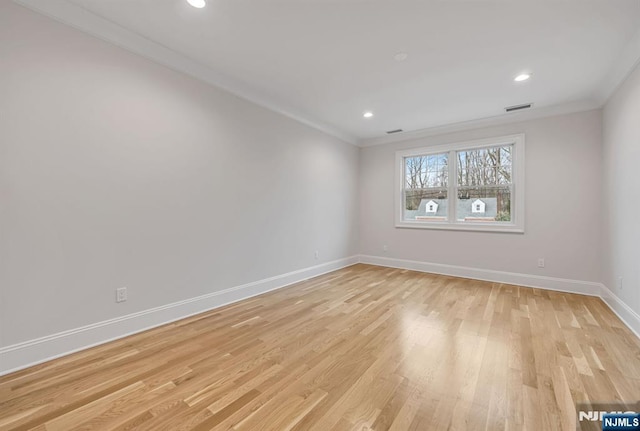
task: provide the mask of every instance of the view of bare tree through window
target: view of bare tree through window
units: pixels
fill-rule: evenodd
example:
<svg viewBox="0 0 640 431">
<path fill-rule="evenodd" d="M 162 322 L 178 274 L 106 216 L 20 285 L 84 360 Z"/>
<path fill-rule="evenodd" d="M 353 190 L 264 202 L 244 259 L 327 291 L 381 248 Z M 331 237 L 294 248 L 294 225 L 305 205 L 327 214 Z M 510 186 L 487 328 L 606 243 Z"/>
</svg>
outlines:
<svg viewBox="0 0 640 431">
<path fill-rule="evenodd" d="M 439 221 L 448 221 L 448 208 L 449 190 L 455 193 L 456 220 L 464 222 L 511 222 L 512 164 L 513 144 L 494 147 L 406 157 L 404 159 L 404 220 Z M 456 176 L 452 189 L 449 186 L 449 158 L 455 156 L 453 168 Z"/>
<path fill-rule="evenodd" d="M 512 145 L 456 152 L 457 160 L 457 196 L 459 200 L 466 200 L 472 202 L 478 199 L 491 204 L 495 203 L 495 211 L 488 212 L 483 216 L 461 218 L 458 213 L 458 221 L 490 221 L 489 219 L 496 221 L 511 221 L 511 195 L 512 173 Z"/>
<path fill-rule="evenodd" d="M 426 199 L 447 199 L 448 175 L 448 153 L 439 154 L 411 157 L 405 158 L 405 199 L 406 209 L 410 211 L 417 211 L 422 201 Z M 446 216 L 446 204 L 444 210 Z"/>
</svg>

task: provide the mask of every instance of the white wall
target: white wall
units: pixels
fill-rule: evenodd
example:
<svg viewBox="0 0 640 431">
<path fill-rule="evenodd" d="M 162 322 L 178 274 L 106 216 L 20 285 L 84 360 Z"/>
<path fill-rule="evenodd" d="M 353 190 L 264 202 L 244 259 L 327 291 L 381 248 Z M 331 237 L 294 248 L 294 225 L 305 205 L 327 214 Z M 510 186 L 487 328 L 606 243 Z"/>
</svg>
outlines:
<svg viewBox="0 0 640 431">
<path fill-rule="evenodd" d="M 601 111 L 584 112 L 359 149 L 308 127 L 7 2 L 0 2 L 0 281 L 0 349 L 32 339 L 153 308 L 360 253 L 373 256 L 604 283 L 636 312 L 640 312 L 640 233 L 637 171 L 640 161 L 640 69 L 636 69 Z M 394 228 L 394 152 L 399 150 L 524 132 L 526 136 L 526 234 L 485 233 Z M 129 301 L 116 305 L 114 289 L 123 285 L 129 287 Z M 546 258 L 546 269 L 537 268 L 537 258 Z M 624 290 L 617 290 L 617 277 L 623 276 Z"/>
<path fill-rule="evenodd" d="M 357 253 L 357 216 L 358 148 L 8 2 L 0 2 L 0 264 L 0 347 L 197 296 L 349 256 Z M 115 288 L 128 286 L 129 301 L 115 304 Z M 320 260 L 314 259 L 314 250 L 320 251 Z"/>
<path fill-rule="evenodd" d="M 360 253 L 367 255 L 534 275 L 593 282 L 599 282 L 600 278 L 601 168 L 601 111 L 586 112 L 406 141 L 361 149 L 360 165 Z M 446 231 L 394 228 L 394 153 L 398 150 L 500 136 L 525 132 L 526 138 L 526 223 L 525 234 Z M 546 268 L 536 268 L 539 256 L 546 258 Z M 388 245 L 388 252 L 383 252 L 383 245 Z"/>
<path fill-rule="evenodd" d="M 640 134 L 640 66 L 637 66 L 628 78 L 615 92 L 607 103 L 603 111 L 604 185 L 603 202 L 605 208 L 603 230 L 603 242 L 606 252 L 604 256 L 603 279 L 604 284 L 629 307 L 640 315 Z M 622 290 L 618 284 L 618 277 L 622 277 Z"/>
</svg>

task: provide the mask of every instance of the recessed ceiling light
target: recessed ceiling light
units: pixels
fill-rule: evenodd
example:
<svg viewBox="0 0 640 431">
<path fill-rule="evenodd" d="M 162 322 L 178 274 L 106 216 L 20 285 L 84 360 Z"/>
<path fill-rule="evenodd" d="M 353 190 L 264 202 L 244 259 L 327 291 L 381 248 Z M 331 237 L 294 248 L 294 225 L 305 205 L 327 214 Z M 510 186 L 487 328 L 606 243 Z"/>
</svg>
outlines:
<svg viewBox="0 0 640 431">
<path fill-rule="evenodd" d="M 196 8 L 204 8 L 206 5 L 206 1 L 204 0 L 187 0 L 188 3 L 192 6 Z"/>
<path fill-rule="evenodd" d="M 408 54 L 405 52 L 400 52 L 396 54 L 395 55 L 394 57 L 395 61 L 401 62 L 407 59 L 408 58 Z"/>
<path fill-rule="evenodd" d="M 522 73 L 514 78 L 514 81 L 519 82 L 525 81 L 531 78 L 531 74 L 529 73 Z"/>
<path fill-rule="evenodd" d="M 363 114 L 364 119 L 365 118 L 369 118 L 373 117 L 373 113 L 369 111 L 368 111 Z"/>
</svg>

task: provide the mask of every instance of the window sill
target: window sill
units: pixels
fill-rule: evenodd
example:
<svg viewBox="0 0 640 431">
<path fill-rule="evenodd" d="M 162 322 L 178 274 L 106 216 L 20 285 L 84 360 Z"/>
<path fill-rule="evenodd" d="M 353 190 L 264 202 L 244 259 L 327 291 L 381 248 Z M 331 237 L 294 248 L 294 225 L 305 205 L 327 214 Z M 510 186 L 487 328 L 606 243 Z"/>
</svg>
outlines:
<svg viewBox="0 0 640 431">
<path fill-rule="evenodd" d="M 404 221 L 396 223 L 395 227 L 398 228 L 421 229 L 442 230 L 467 231 L 482 232 L 491 232 L 510 233 L 523 234 L 525 229 L 514 224 L 500 224 L 484 225 L 465 223 L 461 223 L 415 222 Z"/>
</svg>

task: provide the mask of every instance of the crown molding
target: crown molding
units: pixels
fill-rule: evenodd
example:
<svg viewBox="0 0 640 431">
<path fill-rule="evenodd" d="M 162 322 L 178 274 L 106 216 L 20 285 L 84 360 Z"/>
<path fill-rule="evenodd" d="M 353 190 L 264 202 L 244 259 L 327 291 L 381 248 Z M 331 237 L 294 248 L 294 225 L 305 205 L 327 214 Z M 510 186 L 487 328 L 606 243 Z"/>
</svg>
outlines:
<svg viewBox="0 0 640 431">
<path fill-rule="evenodd" d="M 273 97 L 269 97 L 259 90 L 230 77 L 217 72 L 210 68 L 179 53 L 104 18 L 92 13 L 81 7 L 64 0 L 13 0 L 13 2 L 41 14 L 138 55 L 209 84 L 224 90 L 248 101 L 354 145 L 358 144 L 357 138 L 332 126 L 315 120 L 283 102 L 275 101 Z"/>
<path fill-rule="evenodd" d="M 594 94 L 594 98 L 602 105 L 606 103 L 614 92 L 618 89 L 633 71 L 633 70 L 640 65 L 640 28 L 628 42 L 614 63 Z"/>
<path fill-rule="evenodd" d="M 593 100 L 583 101 L 538 108 L 534 107 L 528 110 L 504 114 L 472 120 L 442 125 L 411 131 L 404 132 L 396 135 L 378 137 L 360 140 L 359 147 L 366 147 L 392 143 L 470 130 L 519 122 L 548 117 L 580 112 L 588 111 L 601 108 L 601 103 Z"/>
<path fill-rule="evenodd" d="M 601 108 L 636 66 L 640 65 L 640 29 L 627 44 L 606 76 L 594 92 L 591 100 L 582 101 L 547 107 L 534 107 L 529 110 L 441 125 L 401 133 L 397 135 L 360 139 L 331 125 L 315 120 L 312 116 L 266 94 L 262 91 L 238 80 L 220 73 L 179 53 L 65 0 L 11 0 L 15 3 L 155 62 L 188 75 L 210 85 L 217 87 L 248 101 L 354 145 L 365 147 L 409 140 L 478 128 L 487 127 Z"/>
</svg>

